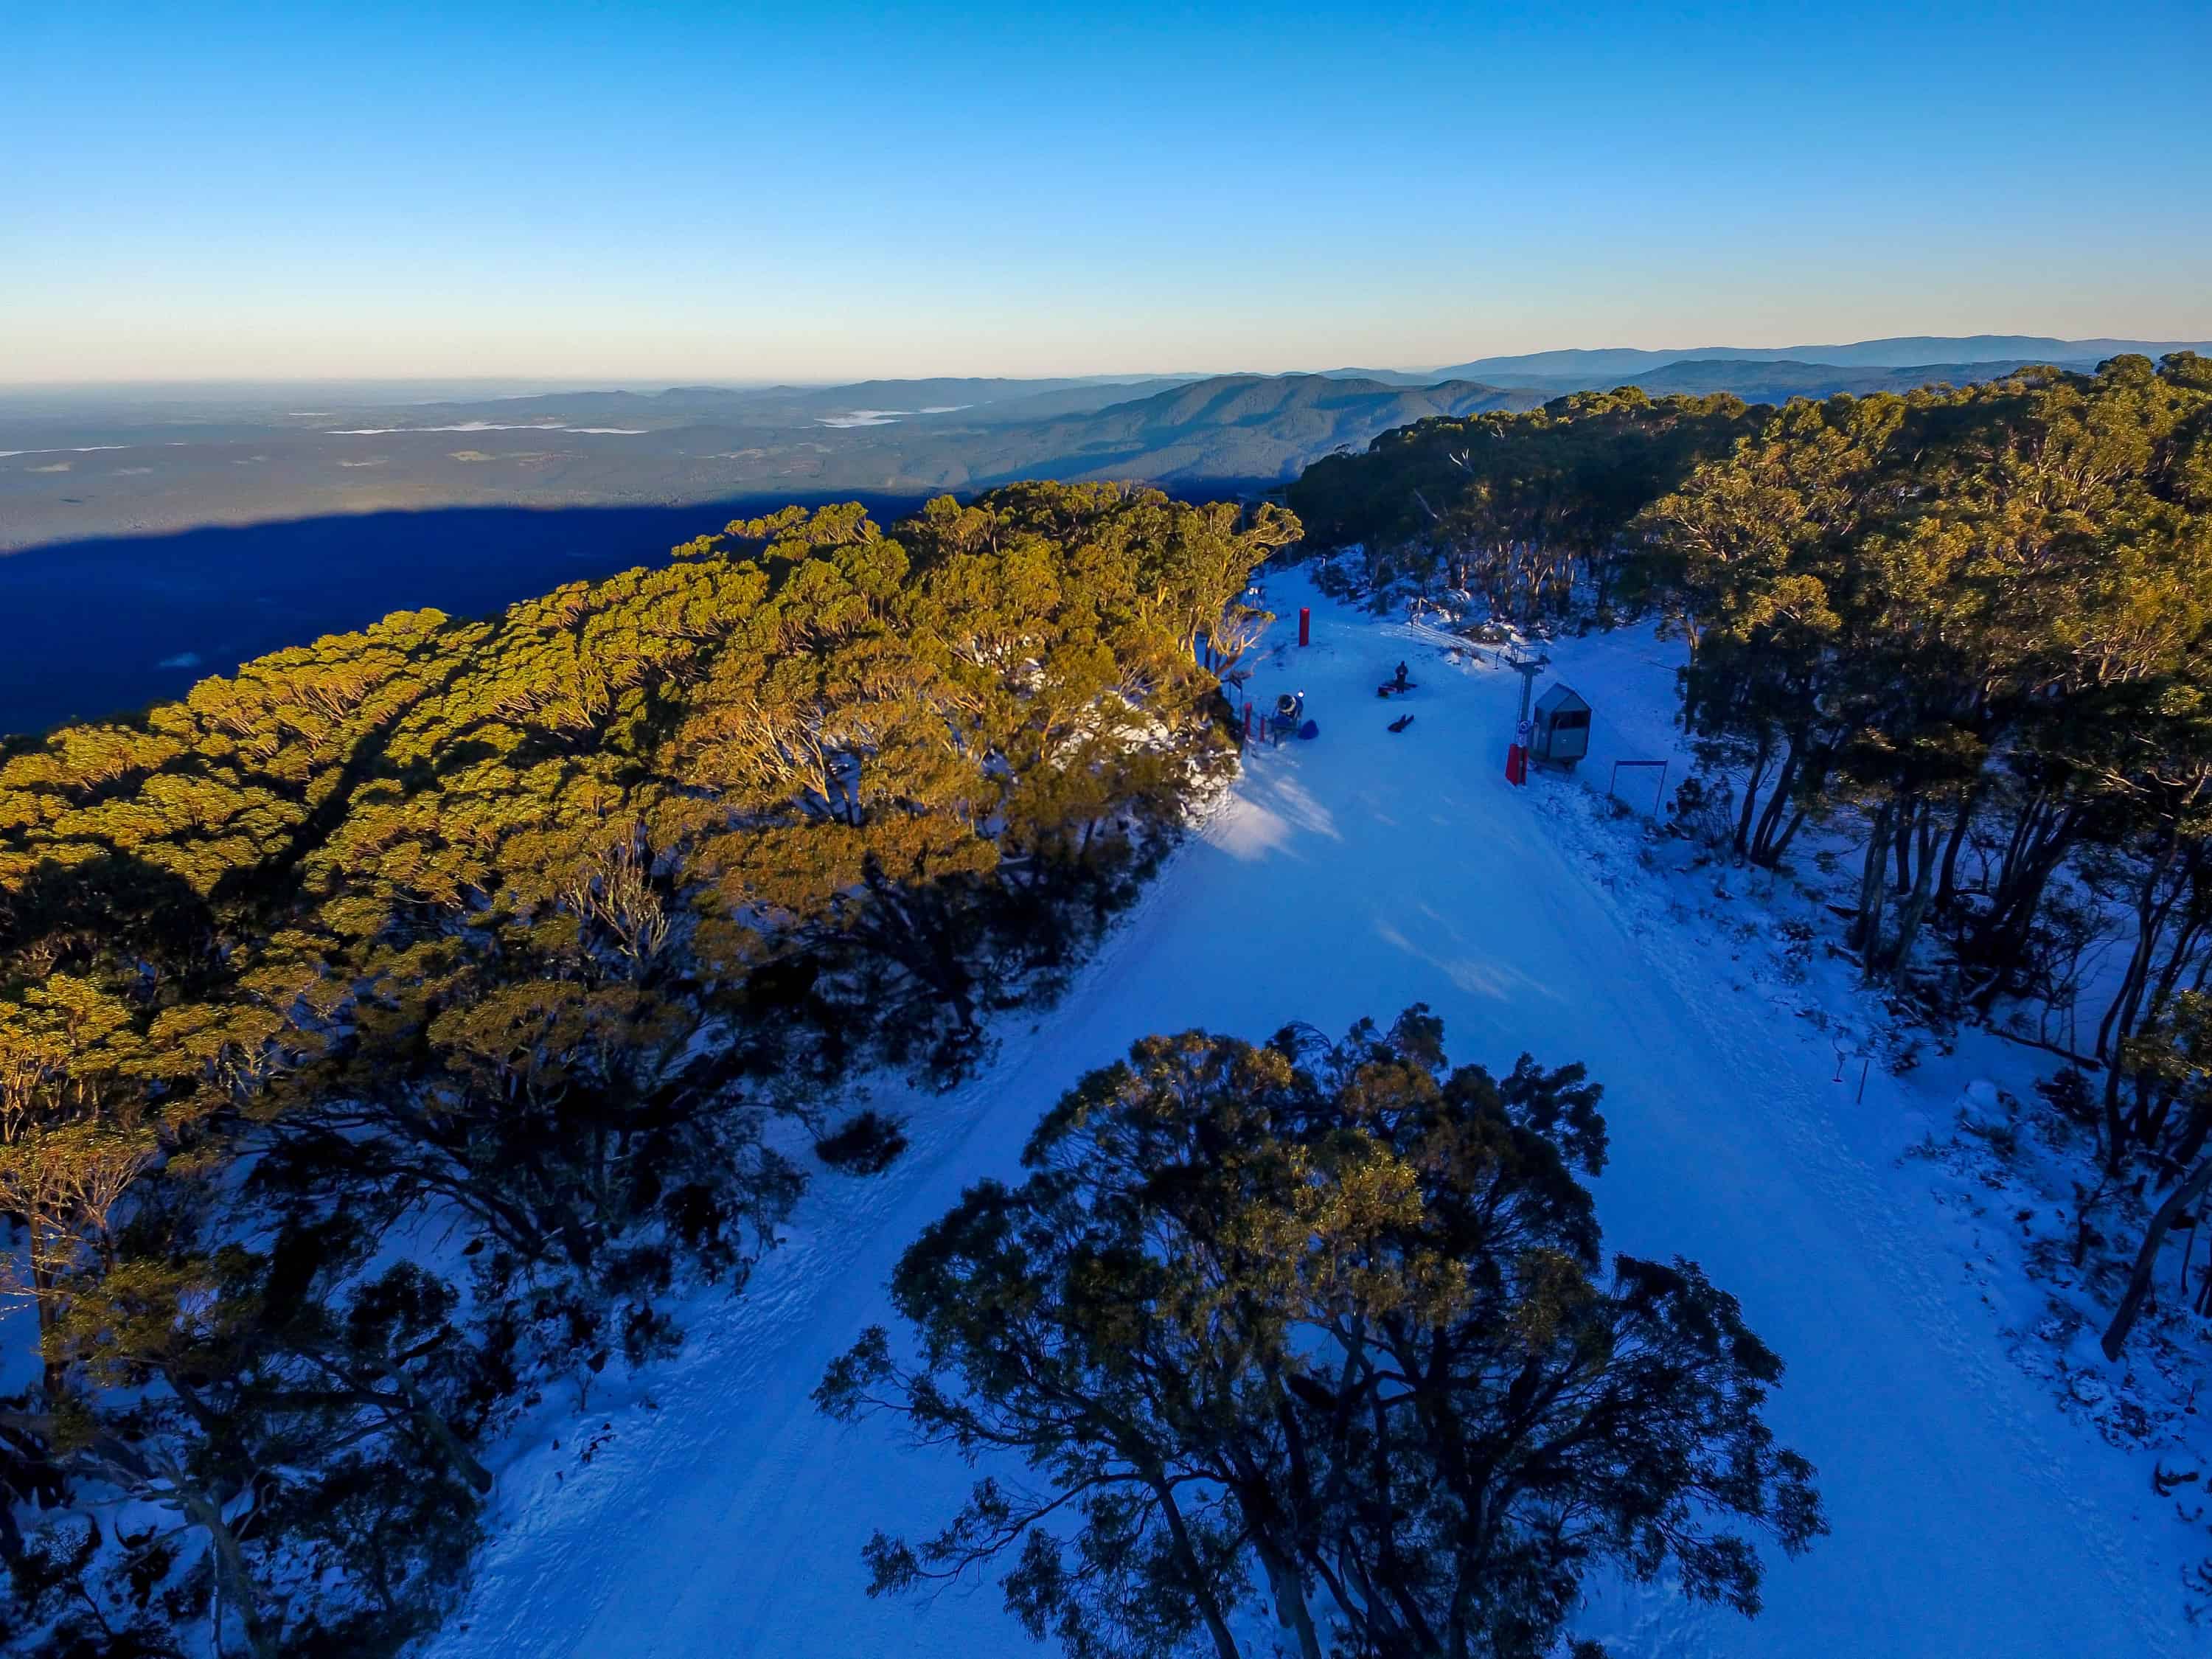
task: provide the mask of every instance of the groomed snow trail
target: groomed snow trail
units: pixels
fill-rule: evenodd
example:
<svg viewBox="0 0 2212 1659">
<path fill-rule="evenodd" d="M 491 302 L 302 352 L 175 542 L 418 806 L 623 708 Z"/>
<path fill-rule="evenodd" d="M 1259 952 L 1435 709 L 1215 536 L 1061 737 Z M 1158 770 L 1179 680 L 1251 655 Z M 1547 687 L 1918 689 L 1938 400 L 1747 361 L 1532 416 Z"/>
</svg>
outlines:
<svg viewBox="0 0 2212 1659">
<path fill-rule="evenodd" d="M 702 1659 L 1035 1654 L 988 1583 L 927 1602 L 867 1600 L 859 1550 L 873 1529 L 922 1532 L 951 1512 L 972 1476 L 953 1459 L 907 1450 L 883 1425 L 839 1429 L 808 1401 L 826 1363 L 889 1310 L 883 1286 L 897 1254 L 975 1177 L 1016 1175 L 1023 1139 L 1060 1092 L 1144 1033 L 1200 1026 L 1261 1039 L 1291 1018 L 1333 1030 L 1425 1000 L 1444 1017 L 1451 1056 L 1504 1068 L 1524 1049 L 1551 1064 L 1580 1059 L 1606 1089 L 1613 1163 L 1597 1188 L 1608 1248 L 1699 1261 L 1789 1364 L 1771 1414 L 1783 1437 L 1816 1462 L 1833 1533 L 1799 1561 L 1775 1560 L 1757 1620 L 1686 1605 L 1663 1587 L 1599 1589 L 1585 1622 L 1624 1656 L 2050 1656 L 2118 1659 L 2199 1652 L 2162 1552 L 2146 1547 L 2129 1469 L 2004 1363 L 1992 1315 L 1947 1273 L 1927 1218 L 1867 1152 L 1870 1115 L 1900 1113 L 1896 1087 L 1877 1073 L 1863 1106 L 1832 1085 L 1829 1042 L 1730 975 L 1728 945 L 1674 927 L 1661 894 L 1553 778 L 1516 792 L 1501 776 L 1516 678 L 1450 667 L 1403 629 L 1328 605 L 1293 578 L 1277 578 L 1269 601 L 1285 617 L 1316 605 L 1314 646 L 1273 646 L 1250 690 L 1262 708 L 1283 689 L 1305 689 L 1320 739 L 1253 751 L 1234 796 L 1168 870 L 1059 1009 L 1006 1028 L 997 1062 L 955 1095 L 883 1102 L 911 1115 L 915 1148 L 882 1179 L 820 1178 L 792 1234 L 740 1297 L 696 1307 L 686 1353 L 644 1382 L 653 1405 L 590 1416 L 564 1443 L 527 1448 L 502 1476 L 501 1508 L 473 1595 L 432 1650 L 443 1659 Z M 1614 708 L 1590 684 L 1599 730 L 1663 731 L 1663 678 L 1644 675 L 1644 706 Z M 1372 695 L 1402 656 L 1420 687 L 1402 708 Z M 1626 647 L 1591 647 L 1589 676 L 1611 680 Z"/>
</svg>

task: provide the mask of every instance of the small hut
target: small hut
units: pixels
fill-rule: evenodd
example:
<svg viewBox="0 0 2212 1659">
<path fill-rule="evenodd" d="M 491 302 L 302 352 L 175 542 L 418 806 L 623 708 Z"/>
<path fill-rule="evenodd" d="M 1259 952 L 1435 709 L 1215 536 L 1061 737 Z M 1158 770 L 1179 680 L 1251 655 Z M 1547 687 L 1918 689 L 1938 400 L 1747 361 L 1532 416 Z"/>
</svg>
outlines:
<svg viewBox="0 0 2212 1659">
<path fill-rule="evenodd" d="M 1568 686 L 1555 683 L 1534 704 L 1528 753 L 1532 762 L 1570 770 L 1588 754 L 1591 713 L 1590 705 Z"/>
</svg>

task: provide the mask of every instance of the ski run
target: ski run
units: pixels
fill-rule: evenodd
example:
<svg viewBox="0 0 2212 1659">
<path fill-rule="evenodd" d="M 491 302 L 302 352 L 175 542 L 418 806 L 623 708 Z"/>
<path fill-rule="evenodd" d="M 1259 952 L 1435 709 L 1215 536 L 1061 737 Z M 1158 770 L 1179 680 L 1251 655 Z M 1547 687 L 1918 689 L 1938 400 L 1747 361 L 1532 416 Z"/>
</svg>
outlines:
<svg viewBox="0 0 2212 1659">
<path fill-rule="evenodd" d="M 826 1364 L 871 1322 L 893 1322 L 883 1286 L 899 1252 L 975 1178 L 1014 1176 L 1026 1134 L 1063 1090 L 1146 1033 L 1202 1027 L 1259 1041 L 1294 1018 L 1330 1032 L 1425 1001 L 1443 1016 L 1452 1057 L 1504 1070 L 1523 1049 L 1547 1065 L 1580 1060 L 1605 1087 L 1612 1161 L 1596 1188 L 1608 1249 L 1698 1261 L 1789 1365 L 1769 1414 L 1780 1437 L 1813 1459 L 1832 1532 L 1799 1559 L 1772 1562 L 1757 1620 L 1688 1603 L 1665 1586 L 1595 1585 L 1580 1624 L 1622 1656 L 2050 1656 L 2122 1659 L 2204 1652 L 2183 1580 L 2212 1542 L 2152 1488 L 2152 1450 L 2115 1439 L 2088 1406 L 2130 1385 L 2081 1369 L 2087 1336 L 2037 1372 L 2018 1355 L 2045 1303 L 1966 1176 L 1914 1152 L 1954 1134 L 1959 1109 L 2027 1088 L 2037 1057 L 1983 1036 L 1893 1073 L 1843 963 L 1781 974 L 1773 921 L 1744 872 L 1667 871 L 1640 857 L 1656 780 L 1648 769 L 1620 775 L 1637 814 L 1612 813 L 1602 798 L 1614 759 L 1681 758 L 1672 724 L 1674 647 L 1640 630 L 1556 642 L 1551 670 L 1595 707 L 1591 756 L 1577 775 L 1509 786 L 1502 764 L 1522 680 L 1434 631 L 1332 605 L 1294 572 L 1269 578 L 1272 629 L 1246 692 L 1260 711 L 1302 690 L 1316 739 L 1251 746 L 1243 775 L 1058 1006 L 1006 1024 L 992 1064 L 950 1096 L 879 1088 L 874 1104 L 908 1118 L 913 1147 L 881 1177 L 819 1174 L 792 1228 L 741 1294 L 693 1303 L 682 1356 L 578 1401 L 550 1399 L 511 1445 L 474 1590 L 429 1650 L 441 1659 L 768 1659 L 1036 1653 L 986 1580 L 926 1600 L 866 1597 L 860 1547 L 873 1530 L 926 1531 L 954 1510 L 973 1475 L 952 1457 L 909 1450 L 882 1419 L 842 1429 L 809 1401 Z M 1419 686 L 1403 702 L 1374 695 L 1402 658 Z M 1314 606 L 1313 645 L 1296 647 L 1296 609 Z"/>
</svg>

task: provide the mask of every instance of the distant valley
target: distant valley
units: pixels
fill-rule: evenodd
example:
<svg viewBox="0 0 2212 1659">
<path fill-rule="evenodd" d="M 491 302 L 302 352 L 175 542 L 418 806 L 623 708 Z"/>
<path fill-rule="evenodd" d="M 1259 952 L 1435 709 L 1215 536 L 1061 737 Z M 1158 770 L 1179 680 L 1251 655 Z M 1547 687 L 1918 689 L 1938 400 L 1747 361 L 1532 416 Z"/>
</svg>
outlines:
<svg viewBox="0 0 2212 1659">
<path fill-rule="evenodd" d="M 1535 406 L 1545 394 L 1455 380 L 1417 386 L 1332 376 L 1245 376 L 1121 382 L 884 381 L 830 388 L 588 392 L 399 406 L 305 406 L 295 392 L 279 407 L 148 416 L 124 404 L 15 408 L 0 393 L 0 552 L 61 541 L 368 511 L 479 506 L 660 505 L 778 493 L 870 492 L 905 495 L 976 489 L 1022 477 L 1139 477 L 1177 489 L 1245 489 L 1286 481 L 1317 456 L 1428 416 Z"/>
</svg>

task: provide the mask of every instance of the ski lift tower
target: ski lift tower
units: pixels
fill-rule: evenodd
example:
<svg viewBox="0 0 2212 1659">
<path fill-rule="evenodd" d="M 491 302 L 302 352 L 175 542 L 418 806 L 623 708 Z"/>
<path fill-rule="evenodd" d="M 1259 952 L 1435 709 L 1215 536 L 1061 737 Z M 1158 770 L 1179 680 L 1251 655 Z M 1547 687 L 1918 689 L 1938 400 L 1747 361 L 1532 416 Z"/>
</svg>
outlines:
<svg viewBox="0 0 2212 1659">
<path fill-rule="evenodd" d="M 1526 783 L 1529 747 L 1533 733 L 1531 703 L 1534 680 L 1549 664 L 1549 658 L 1540 653 L 1525 657 L 1509 652 L 1501 654 L 1505 665 L 1522 675 L 1522 684 L 1515 732 L 1507 757 L 1506 773 L 1509 782 L 1517 786 Z"/>
</svg>

